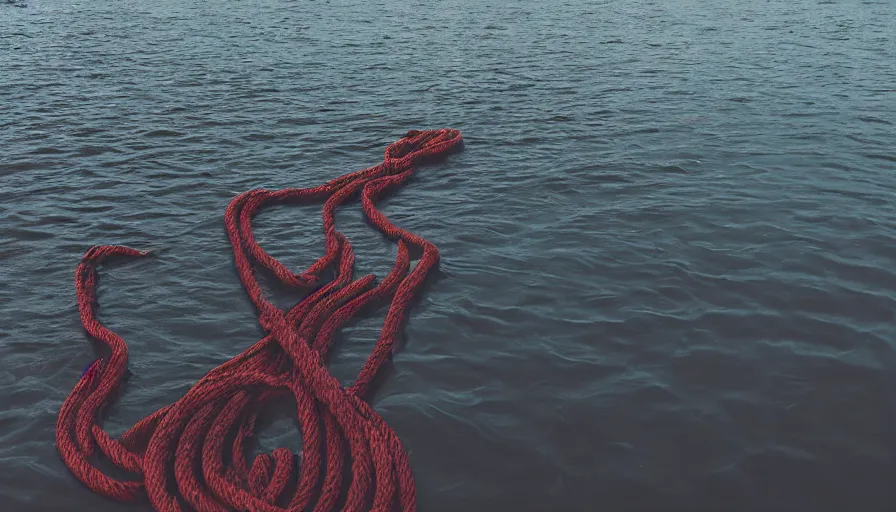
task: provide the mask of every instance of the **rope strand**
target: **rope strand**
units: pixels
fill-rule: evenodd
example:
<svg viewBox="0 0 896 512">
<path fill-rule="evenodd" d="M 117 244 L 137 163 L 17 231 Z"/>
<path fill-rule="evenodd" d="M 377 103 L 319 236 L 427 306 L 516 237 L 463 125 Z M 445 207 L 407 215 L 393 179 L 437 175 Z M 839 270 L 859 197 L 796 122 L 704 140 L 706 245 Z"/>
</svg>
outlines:
<svg viewBox="0 0 896 512">
<path fill-rule="evenodd" d="M 240 281 L 253 304 L 266 336 L 233 358 L 208 372 L 180 400 L 145 417 L 116 440 L 101 428 L 101 412 L 108 408 L 125 377 L 128 361 L 127 343 L 97 319 L 97 269 L 107 258 L 145 257 L 150 253 L 122 246 L 94 246 L 84 254 L 75 275 L 79 314 L 87 334 L 103 345 L 103 356 L 88 364 L 58 413 L 56 447 L 69 470 L 92 491 L 124 503 L 147 499 L 158 512 L 247 510 L 263 512 L 332 511 L 341 502 L 343 511 L 416 511 L 416 491 L 408 457 L 393 429 L 363 400 L 380 369 L 396 349 L 400 328 L 427 274 L 439 263 L 439 252 L 432 243 L 392 224 L 376 206 L 376 200 L 411 177 L 414 166 L 459 148 L 463 141 L 458 130 L 411 131 L 387 148 L 382 164 L 336 178 L 315 188 L 257 189 L 240 194 L 229 203 L 224 218 Z M 296 274 L 270 255 L 254 239 L 251 218 L 269 203 L 323 201 L 324 254 L 304 271 Z M 386 300 L 391 301 L 378 340 L 353 384 L 344 388 L 324 366 L 336 331 L 368 305 Z M 363 214 L 384 236 L 397 241 L 398 253 L 393 269 L 378 283 L 372 274 L 353 280 L 354 252 L 349 240 L 335 228 L 335 210 L 360 192 Z M 283 447 L 257 456 L 250 464 L 245 457 L 260 410 L 274 398 L 288 394 L 295 399 L 303 449 L 298 464 L 293 453 Z M 287 286 L 315 289 L 289 311 L 280 310 L 265 297 L 256 274 L 264 268 Z M 98 451 L 116 467 L 132 474 L 126 479 L 112 478 L 94 465 Z M 334 267 L 336 277 L 321 286 L 323 271 Z M 418 265 L 410 269 L 410 251 L 421 254 Z M 350 479 L 343 473 L 346 463 L 350 468 Z"/>
</svg>

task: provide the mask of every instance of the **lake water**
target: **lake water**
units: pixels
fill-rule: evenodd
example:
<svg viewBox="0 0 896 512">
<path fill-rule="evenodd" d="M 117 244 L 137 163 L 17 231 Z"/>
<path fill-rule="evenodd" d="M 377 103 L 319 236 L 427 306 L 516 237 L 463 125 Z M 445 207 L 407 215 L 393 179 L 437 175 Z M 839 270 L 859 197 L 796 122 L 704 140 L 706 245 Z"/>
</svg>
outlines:
<svg viewBox="0 0 896 512">
<path fill-rule="evenodd" d="M 149 511 L 149 505 L 126 506 L 95 496 L 72 477 L 54 450 L 55 421 L 60 405 L 94 354 L 78 320 L 73 281 L 77 260 L 90 245 L 108 243 L 163 250 L 154 258 L 113 267 L 102 275 L 101 317 L 130 343 L 132 377 L 104 425 L 114 434 L 183 395 L 201 375 L 259 339 L 260 330 L 234 270 L 222 218 L 228 200 L 246 189 L 312 185 L 380 162 L 384 147 L 410 129 L 452 127 L 464 132 L 466 150 L 428 167 L 383 206 L 389 216 L 442 249 L 441 271 L 411 315 L 402 350 L 372 401 L 411 453 L 422 511 L 891 511 L 896 509 L 896 111 L 896 3 L 849 1 L 622 0 L 612 1 L 195 1 L 19 0 L 0 6 L 0 500 L 9 511 Z M 319 206 L 269 209 L 256 220 L 261 244 L 293 268 L 302 268 L 323 252 Z M 396 252 L 351 207 L 341 210 L 337 222 L 357 248 L 359 273 L 386 273 Z M 342 331 L 330 369 L 347 382 L 357 372 L 377 335 L 383 312 Z M 262 447 L 300 447 L 286 411 L 262 431 Z"/>
</svg>

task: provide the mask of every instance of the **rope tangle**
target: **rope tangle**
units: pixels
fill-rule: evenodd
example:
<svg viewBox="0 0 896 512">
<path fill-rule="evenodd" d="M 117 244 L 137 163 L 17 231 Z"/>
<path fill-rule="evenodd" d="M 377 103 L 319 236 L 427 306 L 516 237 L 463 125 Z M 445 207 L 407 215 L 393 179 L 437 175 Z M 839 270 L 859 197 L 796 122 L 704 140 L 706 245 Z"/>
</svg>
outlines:
<svg viewBox="0 0 896 512">
<path fill-rule="evenodd" d="M 112 439 L 100 426 L 102 411 L 110 405 L 125 376 L 129 350 L 124 340 L 97 320 L 97 267 L 108 258 L 144 258 L 149 253 L 124 246 L 96 246 L 86 252 L 77 268 L 75 280 L 80 318 L 87 333 L 104 347 L 104 356 L 87 365 L 59 412 L 55 445 L 68 469 L 93 492 L 124 502 L 147 500 L 160 512 L 195 510 L 202 512 L 250 511 L 272 512 L 312 510 L 326 512 L 341 506 L 343 511 L 416 511 L 416 490 L 408 456 L 392 428 L 363 400 L 380 368 L 396 350 L 399 330 L 428 273 L 439 263 L 439 252 L 432 243 L 395 225 L 375 207 L 378 198 L 411 178 L 414 166 L 462 147 L 462 137 L 456 129 L 413 131 L 387 147 L 381 164 L 342 176 L 316 187 L 246 191 L 232 200 L 225 211 L 225 225 L 242 285 L 253 302 L 266 337 L 206 374 L 182 398 L 142 419 L 117 439 Z M 303 273 L 294 273 L 263 250 L 253 235 L 251 219 L 264 206 L 276 203 L 322 201 L 326 252 Z M 368 304 L 389 300 L 389 305 L 379 338 L 353 384 L 344 388 L 324 366 L 336 331 Z M 399 246 L 393 269 L 379 283 L 372 274 L 353 280 L 354 254 L 350 241 L 335 228 L 334 211 L 360 193 L 363 211 L 369 222 Z M 299 464 L 293 452 L 282 447 L 258 456 L 249 464 L 246 454 L 260 410 L 274 398 L 290 394 L 296 402 L 303 447 Z M 266 300 L 256 273 L 263 267 L 286 285 L 314 290 L 287 312 Z M 113 478 L 98 469 L 95 460 L 100 454 L 116 467 L 132 474 L 128 479 Z M 335 269 L 335 278 L 324 284 L 321 276 L 328 269 Z M 420 254 L 416 267 L 410 269 L 410 250 Z"/>
</svg>

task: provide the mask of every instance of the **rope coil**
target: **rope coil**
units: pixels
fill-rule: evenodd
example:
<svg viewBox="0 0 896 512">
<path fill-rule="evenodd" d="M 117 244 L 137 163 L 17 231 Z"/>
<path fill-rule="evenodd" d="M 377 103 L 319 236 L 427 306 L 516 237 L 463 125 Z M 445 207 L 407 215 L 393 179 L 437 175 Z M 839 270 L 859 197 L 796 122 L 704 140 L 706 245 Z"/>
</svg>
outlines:
<svg viewBox="0 0 896 512">
<path fill-rule="evenodd" d="M 127 372 L 128 348 L 124 340 L 97 319 L 97 267 L 108 258 L 148 256 L 148 252 L 122 246 L 94 246 L 85 253 L 75 272 L 79 315 L 86 332 L 104 346 L 105 355 L 88 364 L 59 411 L 55 445 L 68 469 L 93 492 L 127 503 L 147 499 L 159 512 L 296 511 L 328 512 L 341 505 L 343 511 L 416 511 L 416 491 L 408 456 L 394 431 L 363 399 L 380 369 L 397 348 L 399 331 L 428 273 L 439 263 L 439 252 L 432 243 L 391 223 L 374 202 L 412 176 L 414 166 L 462 147 L 462 137 L 456 129 L 413 131 L 387 147 L 382 164 L 338 177 L 318 187 L 246 191 L 232 200 L 225 211 L 225 227 L 232 246 L 239 277 L 258 314 L 258 320 L 267 335 L 246 350 L 207 373 L 181 399 L 144 418 L 115 440 L 100 427 L 100 413 L 110 405 Z M 323 201 L 324 255 L 298 275 L 263 250 L 254 237 L 250 220 L 263 206 L 283 202 Z M 360 192 L 363 213 L 376 228 L 399 245 L 394 268 L 378 283 L 372 274 L 353 280 L 354 252 L 349 240 L 335 228 L 334 211 Z M 332 346 L 334 333 L 369 303 L 390 301 L 379 339 L 352 385 L 344 387 L 327 370 L 325 361 Z M 247 461 L 246 454 L 260 410 L 270 401 L 285 394 L 294 396 L 302 442 L 301 465 L 291 451 L 281 447 Z M 263 267 L 286 285 L 301 288 L 320 286 L 287 312 L 267 301 L 255 273 Z M 103 473 L 93 461 L 99 453 L 115 466 L 132 474 L 132 479 L 117 479 Z M 321 286 L 323 271 L 335 268 L 335 278 Z M 420 254 L 418 264 L 410 270 L 410 250 Z"/>
</svg>

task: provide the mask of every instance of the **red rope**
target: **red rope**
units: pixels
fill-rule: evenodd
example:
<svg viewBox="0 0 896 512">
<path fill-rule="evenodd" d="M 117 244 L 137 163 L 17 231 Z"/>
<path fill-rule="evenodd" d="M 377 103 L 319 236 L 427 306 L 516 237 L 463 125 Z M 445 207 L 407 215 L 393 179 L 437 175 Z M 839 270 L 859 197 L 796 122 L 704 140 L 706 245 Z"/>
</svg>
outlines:
<svg viewBox="0 0 896 512">
<path fill-rule="evenodd" d="M 455 129 L 412 131 L 386 149 L 382 164 L 337 178 L 315 188 L 248 191 L 231 200 L 224 218 L 241 282 L 257 310 L 259 321 L 267 335 L 245 351 L 206 374 L 180 400 L 144 418 L 117 439 L 113 439 L 100 427 L 100 412 L 110 405 L 126 373 L 128 349 L 123 339 L 100 323 L 96 314 L 97 265 L 112 256 L 143 257 L 148 253 L 123 246 L 96 246 L 87 251 L 75 272 L 79 311 L 86 332 L 105 346 L 104 355 L 88 366 L 59 411 L 56 435 L 57 450 L 72 473 L 96 493 L 125 502 L 147 498 L 156 510 L 164 512 L 194 509 L 202 512 L 240 510 L 268 512 L 310 510 L 331 511 L 341 503 L 345 511 L 416 511 L 416 492 L 408 457 L 395 433 L 363 399 L 377 373 L 396 348 L 399 329 L 428 272 L 438 264 L 439 252 L 432 243 L 392 224 L 374 204 L 387 190 L 402 184 L 413 174 L 412 166 L 460 147 L 462 134 Z M 304 272 L 297 275 L 264 251 L 252 235 L 251 218 L 262 207 L 275 202 L 323 200 L 323 222 L 326 239 L 326 253 Z M 382 300 L 392 300 L 377 343 L 351 387 L 343 387 L 328 371 L 324 363 L 332 344 L 334 332 L 366 305 Z M 398 243 L 398 255 L 392 271 L 377 284 L 372 274 L 352 281 L 354 254 L 350 242 L 334 225 L 334 210 L 360 192 L 365 217 L 381 232 Z M 300 466 L 285 447 L 257 456 L 250 466 L 245 454 L 260 409 L 275 397 L 292 394 L 296 401 L 303 446 Z M 285 284 L 298 287 L 317 286 L 325 269 L 336 268 L 336 277 L 311 293 L 286 313 L 265 298 L 255 273 L 260 266 L 266 268 Z M 132 474 L 130 479 L 116 479 L 100 471 L 94 463 L 98 451 L 115 466 Z M 420 252 L 419 263 L 410 271 L 410 249 Z"/>
</svg>

